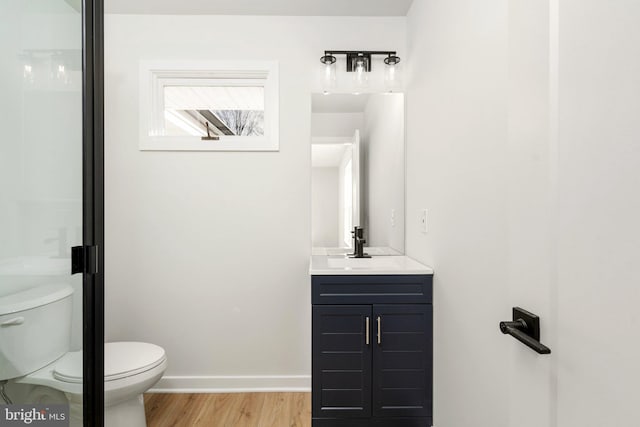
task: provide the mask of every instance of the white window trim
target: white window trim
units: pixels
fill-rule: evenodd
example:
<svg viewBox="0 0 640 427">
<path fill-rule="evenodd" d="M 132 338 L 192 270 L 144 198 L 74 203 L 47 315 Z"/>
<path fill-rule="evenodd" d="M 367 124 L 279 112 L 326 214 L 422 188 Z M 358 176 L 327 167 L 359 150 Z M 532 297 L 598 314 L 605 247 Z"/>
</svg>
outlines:
<svg viewBox="0 0 640 427">
<path fill-rule="evenodd" d="M 278 62 L 272 61 L 172 61 L 140 61 L 139 89 L 140 95 L 140 121 L 139 148 L 143 151 L 279 151 L 279 83 Z M 265 113 L 264 136 L 257 137 L 237 136 L 220 136 L 219 140 L 212 141 L 202 140 L 196 136 L 167 136 L 153 135 L 154 130 L 160 129 L 164 121 L 164 103 L 163 88 L 170 81 L 172 85 L 178 84 L 189 85 L 196 83 L 223 85 L 262 85 L 265 90 Z"/>
</svg>

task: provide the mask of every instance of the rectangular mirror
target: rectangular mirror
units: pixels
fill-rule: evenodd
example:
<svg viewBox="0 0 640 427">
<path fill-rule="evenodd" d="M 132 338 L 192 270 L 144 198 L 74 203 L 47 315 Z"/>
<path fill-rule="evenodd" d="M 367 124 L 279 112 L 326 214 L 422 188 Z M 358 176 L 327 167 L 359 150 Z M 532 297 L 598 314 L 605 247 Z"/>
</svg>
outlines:
<svg viewBox="0 0 640 427">
<path fill-rule="evenodd" d="M 355 226 L 363 226 L 367 252 L 372 255 L 399 255 L 404 253 L 405 181 L 405 163 L 404 94 L 334 94 L 330 95 L 314 94 L 312 98 L 311 140 L 312 148 L 312 245 L 316 254 L 335 254 L 349 252 L 353 247 L 353 238 L 351 232 Z"/>
</svg>

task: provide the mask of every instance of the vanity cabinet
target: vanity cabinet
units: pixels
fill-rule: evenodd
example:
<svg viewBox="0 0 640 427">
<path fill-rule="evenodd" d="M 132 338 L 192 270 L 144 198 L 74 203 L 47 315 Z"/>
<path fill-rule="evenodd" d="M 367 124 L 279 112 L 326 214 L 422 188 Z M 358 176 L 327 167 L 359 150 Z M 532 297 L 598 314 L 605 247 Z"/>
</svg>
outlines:
<svg viewBox="0 0 640 427">
<path fill-rule="evenodd" d="M 432 275 L 328 276 L 312 276 L 312 409 L 313 427 L 359 427 L 370 426 L 393 427 L 431 427 L 432 414 Z"/>
</svg>

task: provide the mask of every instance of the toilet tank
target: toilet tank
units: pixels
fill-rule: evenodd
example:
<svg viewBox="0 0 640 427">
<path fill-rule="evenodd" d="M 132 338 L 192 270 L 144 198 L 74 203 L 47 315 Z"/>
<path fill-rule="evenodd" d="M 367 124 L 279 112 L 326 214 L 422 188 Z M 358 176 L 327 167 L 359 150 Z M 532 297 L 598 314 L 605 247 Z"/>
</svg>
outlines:
<svg viewBox="0 0 640 427">
<path fill-rule="evenodd" d="M 0 381 L 20 377 L 31 373 L 55 361 L 69 350 L 71 328 L 72 300 L 73 290 L 70 285 L 52 283 L 24 289 L 12 289 L 10 293 L 4 294 L 0 292 Z"/>
</svg>

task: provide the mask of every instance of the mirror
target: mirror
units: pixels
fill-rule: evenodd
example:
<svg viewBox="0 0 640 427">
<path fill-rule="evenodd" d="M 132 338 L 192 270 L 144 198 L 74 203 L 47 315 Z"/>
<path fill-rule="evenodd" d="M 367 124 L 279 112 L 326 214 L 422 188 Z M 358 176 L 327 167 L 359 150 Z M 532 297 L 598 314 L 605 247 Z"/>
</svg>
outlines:
<svg viewBox="0 0 640 427">
<path fill-rule="evenodd" d="M 404 94 L 399 94 L 313 94 L 312 99 L 311 138 L 312 150 L 312 245 L 316 254 L 344 253 L 353 247 L 352 231 L 354 226 L 363 226 L 368 254 L 374 255 L 399 255 L 404 253 L 405 177 Z"/>
</svg>

